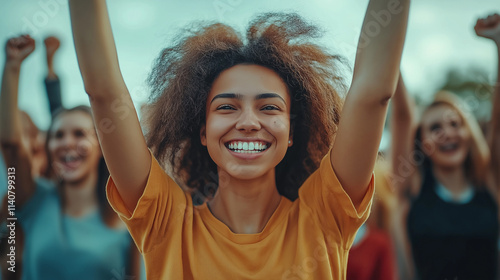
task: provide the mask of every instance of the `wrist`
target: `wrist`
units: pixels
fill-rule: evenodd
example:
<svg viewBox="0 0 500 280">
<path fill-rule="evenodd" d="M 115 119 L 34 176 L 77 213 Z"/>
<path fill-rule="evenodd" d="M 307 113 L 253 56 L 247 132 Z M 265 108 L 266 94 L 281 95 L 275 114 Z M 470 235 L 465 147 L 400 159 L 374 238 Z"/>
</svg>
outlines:
<svg viewBox="0 0 500 280">
<path fill-rule="evenodd" d="M 48 75 L 47 73 L 46 79 L 50 81 L 54 80 L 58 80 L 58 76 L 56 75 L 54 71 L 50 71 L 49 69 Z"/>
<path fill-rule="evenodd" d="M 17 60 L 9 59 L 7 59 L 5 63 L 5 69 L 8 70 L 20 70 L 22 62 Z"/>
</svg>

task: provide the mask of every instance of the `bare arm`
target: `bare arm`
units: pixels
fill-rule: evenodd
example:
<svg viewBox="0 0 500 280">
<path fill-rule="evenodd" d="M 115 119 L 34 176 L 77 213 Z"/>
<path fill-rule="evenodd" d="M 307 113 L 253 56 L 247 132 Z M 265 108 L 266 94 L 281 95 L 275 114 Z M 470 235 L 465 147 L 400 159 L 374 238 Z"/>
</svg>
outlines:
<svg viewBox="0 0 500 280">
<path fill-rule="evenodd" d="M 390 149 L 392 179 L 391 184 L 399 194 L 408 193 L 410 186 L 410 179 L 416 170 L 416 166 L 413 165 L 411 154 L 413 147 L 415 132 L 415 105 L 411 97 L 409 96 L 402 77 L 400 74 L 395 94 L 392 99 L 392 113 L 390 121 L 391 131 L 391 151 Z"/>
<path fill-rule="evenodd" d="M 28 148 L 23 134 L 18 106 L 18 94 L 19 80 L 21 65 L 25 58 L 31 54 L 35 48 L 35 43 L 33 39 L 28 36 L 22 36 L 8 40 L 5 48 L 6 60 L 3 71 L 0 98 L 0 140 L 5 163 L 8 168 L 15 168 L 15 181 L 16 203 L 18 207 L 24 204 L 31 196 L 35 192 L 34 182 L 31 173 L 31 163 L 28 152 Z"/>
<path fill-rule="evenodd" d="M 500 67 L 500 42 L 500 14 L 489 15 L 487 18 L 478 19 L 474 28 L 478 36 L 490 39 L 496 43 L 497 57 L 497 80 L 494 87 L 493 106 L 492 114 L 488 132 L 488 141 L 491 152 L 492 169 L 496 186 L 500 185 L 500 173 L 497 171 L 500 170 Z"/>
<path fill-rule="evenodd" d="M 342 185 L 355 204 L 359 205 L 369 183 L 375 162 L 387 111 L 388 102 L 396 89 L 401 57 L 406 31 L 410 0 L 371 0 L 367 9 L 358 46 L 358 51 L 355 63 L 353 81 L 345 102 L 336 139 L 331 153 L 332 165 Z M 379 23 L 381 16 L 383 20 Z"/>
<path fill-rule="evenodd" d="M 144 189 L 149 171 L 151 160 L 130 95 L 123 80 L 119 67 L 116 50 L 109 19 L 105 0 L 70 0 L 70 12 L 75 46 L 79 64 L 87 93 L 88 93 L 102 150 L 111 175 L 122 198 L 129 211 L 133 211 Z"/>
</svg>

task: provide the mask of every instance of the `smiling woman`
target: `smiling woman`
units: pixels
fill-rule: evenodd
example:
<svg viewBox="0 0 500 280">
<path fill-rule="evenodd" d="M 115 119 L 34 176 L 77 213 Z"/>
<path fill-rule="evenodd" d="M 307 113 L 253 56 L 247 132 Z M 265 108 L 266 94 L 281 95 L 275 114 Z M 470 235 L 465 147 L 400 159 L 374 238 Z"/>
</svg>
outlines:
<svg viewBox="0 0 500 280">
<path fill-rule="evenodd" d="M 206 146 L 210 157 L 217 166 L 220 176 L 224 176 L 249 179 L 267 176 L 271 179 L 275 178 L 274 169 L 282 160 L 286 153 L 292 138 L 290 127 L 290 96 L 286 86 L 280 77 L 270 69 L 256 65 L 237 65 L 222 72 L 214 82 L 207 99 L 212 101 L 207 105 L 206 116 L 206 125 L 202 127 L 201 140 L 202 145 Z M 269 190 L 279 197 L 277 188 L 272 184 Z M 242 149 L 228 149 L 227 146 L 235 144 Z M 262 146 L 267 148 L 256 152 L 255 147 Z M 218 200 L 214 198 L 211 202 L 212 206 Z M 224 92 L 238 92 L 229 95 Z M 221 175 L 226 171 L 228 175 Z"/>
<path fill-rule="evenodd" d="M 160 53 L 149 79 L 153 94 L 148 110 L 147 146 L 135 113 L 124 117 L 110 109 L 118 99 L 133 107 L 119 68 L 105 2 L 98 0 L 84 1 L 72 0 L 70 7 L 75 44 L 82 74 L 97 123 L 103 119 L 110 119 L 116 129 L 111 132 L 97 131 L 111 175 L 107 188 L 109 202 L 127 225 L 145 260 L 148 279 L 345 279 L 348 252 L 357 229 L 367 218 L 374 190 L 372 172 L 383 128 L 387 105 L 396 85 L 410 1 L 370 0 L 363 27 L 368 31 L 380 13 L 391 17 L 384 28 L 359 49 L 353 82 L 340 117 L 343 101 L 336 90 L 345 87 L 338 75 L 339 59 L 312 42 L 319 37 L 318 29 L 295 14 L 273 13 L 258 16 L 250 24 L 244 37 L 228 26 L 221 24 L 197 25 L 179 35 L 175 42 Z M 173 167 L 172 178 L 160 168 L 169 164 Z M 201 206 L 194 203 L 191 194 L 201 194 Z M 190 190 L 187 194 L 179 185 Z"/>
<path fill-rule="evenodd" d="M 154 98 L 149 110 L 150 133 L 145 136 L 156 158 L 161 162 L 169 162 L 182 185 L 194 191 L 202 201 L 213 196 L 211 185 L 215 182 L 212 174 L 218 174 L 217 166 L 209 155 L 210 150 L 203 147 L 200 137 L 200 130 L 213 123 L 205 123 L 208 117 L 223 115 L 224 119 L 241 120 L 233 124 L 241 125 L 248 121 L 260 124 L 256 119 L 266 116 L 267 129 L 289 129 L 285 139 L 294 143 L 281 158 L 273 160 L 277 177 L 276 183 L 279 193 L 292 200 L 297 199 L 299 187 L 319 163 L 330 148 L 338 124 L 342 101 L 336 90 L 345 88 L 342 80 L 336 71 L 339 67 L 340 58 L 324 52 L 317 46 L 302 44 L 291 45 L 288 41 L 319 37 L 319 32 L 317 28 L 306 23 L 296 15 L 269 14 L 255 19 L 248 35 L 251 42 L 245 46 L 234 29 L 221 24 L 197 27 L 187 34 L 182 34 L 177 47 L 167 48 L 161 53 L 149 78 Z M 213 105 L 222 105 L 228 98 L 228 94 L 234 94 L 233 103 L 237 102 L 240 107 L 218 108 Z M 258 108 L 260 117 L 250 113 L 256 110 L 255 106 L 263 106 L 270 102 L 275 108 Z M 282 100 L 265 95 L 260 95 L 258 99 L 252 95 L 270 93 L 280 96 Z M 248 101 L 255 101 L 252 110 L 248 110 Z M 266 142 L 272 142 L 267 134 Z M 246 121 L 247 113 L 252 118 Z M 294 137 L 287 139 L 293 131 Z M 183 160 L 179 161 L 178 152 Z"/>
<path fill-rule="evenodd" d="M 17 274 L 10 274 L 9 278 L 15 275 L 21 279 L 110 279 L 117 272 L 127 268 L 127 273 L 138 273 L 133 271 L 135 260 L 130 256 L 138 256 L 137 252 L 132 246 L 132 240 L 117 216 L 106 201 L 104 186 L 109 175 L 101 153 L 89 106 L 80 106 L 70 109 L 60 109 L 55 112 L 47 134 L 46 148 L 49 168 L 45 177 L 53 180 L 36 177 L 30 172 L 34 168 L 31 141 L 27 141 L 26 130 L 21 128 L 17 102 L 19 77 L 22 63 L 35 48 L 35 42 L 30 36 L 21 36 L 7 40 L 6 47 L 7 60 L 5 64 L 0 99 L 0 141 L 6 165 L 16 170 L 16 185 L 12 189 L 15 199 L 15 216 L 23 232 L 23 238 L 9 244 L 17 246 L 12 251 L 19 256 Z M 25 241 L 19 245 L 19 240 Z"/>
<path fill-rule="evenodd" d="M 493 99 L 493 112 L 488 128 L 488 142 L 466 103 L 451 93 L 442 91 L 437 93 L 433 102 L 425 108 L 418 124 L 414 121 L 412 113 L 413 106 L 401 79 L 394 98 L 394 111 L 397 116 L 392 119 L 392 157 L 394 186 L 399 192 L 400 203 L 409 207 L 404 225 L 406 226 L 417 278 L 422 279 L 496 279 L 498 267 L 498 242 L 499 224 L 498 209 L 500 148 L 500 89 L 498 76 Z M 500 59 L 500 15 L 494 14 L 484 18 L 478 18 L 475 29 L 477 35 L 495 41 Z"/>
</svg>

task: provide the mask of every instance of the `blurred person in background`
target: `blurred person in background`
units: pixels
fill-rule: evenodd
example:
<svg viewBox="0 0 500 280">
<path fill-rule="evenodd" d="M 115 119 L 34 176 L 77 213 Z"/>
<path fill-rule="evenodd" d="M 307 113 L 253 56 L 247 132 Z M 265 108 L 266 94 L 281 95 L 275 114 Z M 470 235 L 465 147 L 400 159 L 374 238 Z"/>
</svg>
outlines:
<svg viewBox="0 0 500 280">
<path fill-rule="evenodd" d="M 2 81 L 0 100 L 0 140 L 6 165 L 16 167 L 16 215 L 19 224 L 24 232 L 24 248 L 22 252 L 22 279 L 109 279 L 131 275 L 139 275 L 139 259 L 138 254 L 125 227 L 106 201 L 104 187 L 109 173 L 104 162 L 97 139 L 90 109 L 86 106 L 80 106 L 70 109 L 59 108 L 54 114 L 47 135 L 46 146 L 49 169 L 52 173 L 53 182 L 32 177 L 33 165 L 21 122 L 17 104 L 19 77 L 22 61 L 35 50 L 35 41 L 27 35 L 9 39 L 5 46 L 6 59 Z"/>
<path fill-rule="evenodd" d="M 385 175 L 390 171 L 387 161 L 380 154 L 374 169 L 375 177 L 375 193 L 370 216 L 364 225 L 363 224 L 357 233 L 350 251 L 347 270 L 347 280 L 394 280 L 398 279 L 398 269 L 392 233 L 393 228 L 394 216 L 396 208 L 396 197 Z"/>
<path fill-rule="evenodd" d="M 498 211 L 499 164 L 500 160 L 500 101 L 499 86 L 497 82 L 493 99 L 493 111 L 486 139 L 466 104 L 456 96 L 448 92 L 438 92 L 433 102 L 423 110 L 419 123 L 415 124 L 413 102 L 409 97 L 401 79 L 393 100 L 392 133 L 392 182 L 398 192 L 402 212 L 407 213 L 406 226 L 411 252 L 417 279 L 427 280 L 460 279 L 490 280 L 495 278 L 497 271 L 497 244 L 499 228 Z M 474 28 L 477 35 L 495 41 L 498 50 L 500 46 L 500 16 L 496 14 L 478 20 Z"/>
</svg>

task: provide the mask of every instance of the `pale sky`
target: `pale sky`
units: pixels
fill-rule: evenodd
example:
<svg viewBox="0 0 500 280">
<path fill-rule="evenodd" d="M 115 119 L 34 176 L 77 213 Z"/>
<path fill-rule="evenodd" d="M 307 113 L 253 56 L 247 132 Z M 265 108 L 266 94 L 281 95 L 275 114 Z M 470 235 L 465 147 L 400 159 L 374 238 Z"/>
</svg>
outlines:
<svg viewBox="0 0 500 280">
<path fill-rule="evenodd" d="M 295 11 L 318 25 L 326 31 L 322 44 L 334 52 L 347 58 L 352 67 L 354 63 L 354 52 L 368 0 L 314 0 L 310 1 L 288 0 L 256 0 L 252 1 L 234 0 L 144 0 L 109 0 L 108 5 L 122 72 L 136 106 L 147 100 L 148 94 L 145 81 L 153 60 L 179 29 L 194 20 L 221 21 L 242 28 L 257 13 L 271 11 Z M 412 3 L 409 27 L 402 63 L 402 70 L 410 93 L 430 96 L 444 78 L 445 70 L 452 68 L 466 69 L 471 66 L 479 66 L 487 71 L 492 83 L 496 70 L 496 56 L 493 42 L 475 36 L 473 29 L 476 18 L 500 11 L 500 0 L 417 0 Z M 3 44 L 10 37 L 28 32 L 37 42 L 37 49 L 23 64 L 20 86 L 20 108 L 27 111 L 41 129 L 47 129 L 49 122 L 49 111 L 42 81 L 46 72 L 43 38 L 49 35 L 56 35 L 61 39 L 62 45 L 55 59 L 55 66 L 62 82 L 63 104 L 68 107 L 88 103 L 76 59 L 71 33 L 67 0 L 13 0 L 3 1 L 0 13 L 0 40 Z M 1 52 L 0 63 L 4 64 L 5 54 Z M 349 78 L 352 73 L 345 73 Z"/>
</svg>

